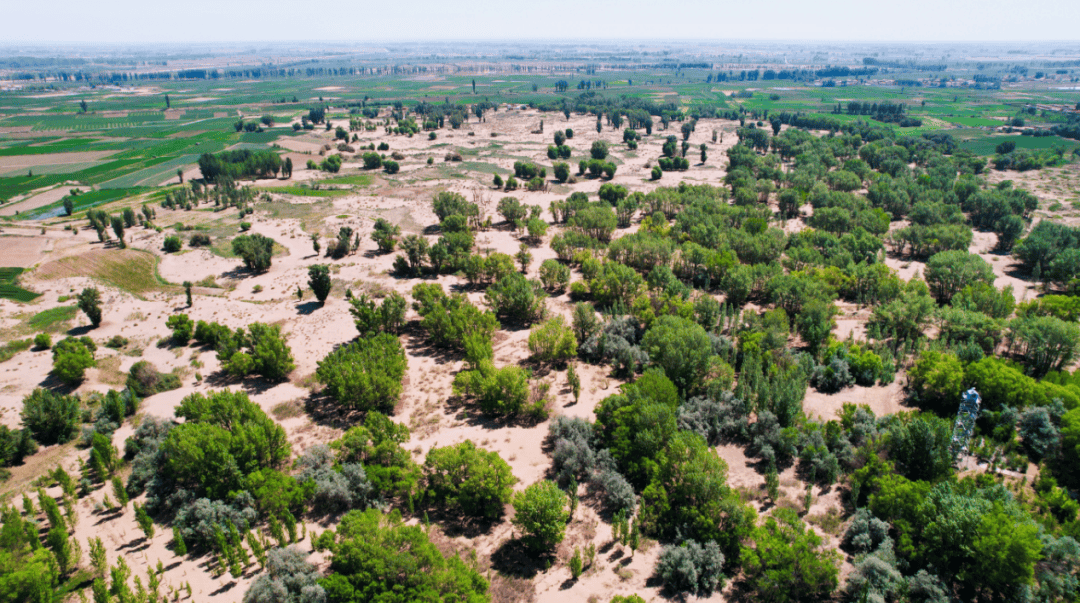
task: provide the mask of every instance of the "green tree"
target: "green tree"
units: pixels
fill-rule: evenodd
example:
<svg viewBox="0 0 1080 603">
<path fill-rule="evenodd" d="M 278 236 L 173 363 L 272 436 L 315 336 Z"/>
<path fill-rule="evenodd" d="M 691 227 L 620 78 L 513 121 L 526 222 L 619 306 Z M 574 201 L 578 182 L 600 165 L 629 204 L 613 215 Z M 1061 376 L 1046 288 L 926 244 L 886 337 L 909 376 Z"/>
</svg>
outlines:
<svg viewBox="0 0 1080 603">
<path fill-rule="evenodd" d="M 927 261 L 925 275 L 925 279 L 934 298 L 940 303 L 946 303 L 966 286 L 981 282 L 993 285 L 994 279 L 993 267 L 978 255 L 958 250 L 938 252 Z"/>
<path fill-rule="evenodd" d="M 825 599 L 833 593 L 838 585 L 840 555 L 834 550 L 823 550 L 823 539 L 812 529 L 807 530 L 805 525 L 792 510 L 780 508 L 775 510 L 763 526 L 754 531 L 754 547 L 744 547 L 742 558 L 746 586 L 755 593 L 758 600 L 780 603 Z"/>
<path fill-rule="evenodd" d="M 308 272 L 309 276 L 308 285 L 313 291 L 320 304 L 324 304 L 332 288 L 332 283 L 328 266 L 320 264 L 316 264 L 309 267 Z"/>
<path fill-rule="evenodd" d="M 81 419 L 79 400 L 74 396 L 62 395 L 49 390 L 37 388 L 23 399 L 20 415 L 22 423 L 38 443 L 45 445 L 69 442 L 74 436 Z"/>
<path fill-rule="evenodd" d="M 577 341 L 573 332 L 562 316 L 556 316 L 534 326 L 530 332 L 528 342 L 529 348 L 535 358 L 542 362 L 562 363 L 577 355 Z"/>
<path fill-rule="evenodd" d="M 52 373 L 65 384 L 72 386 L 77 385 L 83 381 L 86 369 L 96 366 L 96 361 L 94 357 L 96 346 L 90 338 L 86 337 L 77 338 L 69 337 L 56 343 L 52 349 Z"/>
<path fill-rule="evenodd" d="M 1074 322 L 1068 322 L 1053 316 L 1026 316 L 1012 320 L 1009 327 L 1009 338 L 1017 350 L 1029 372 L 1037 377 L 1041 377 L 1051 370 L 1063 370 L 1075 360 L 1080 350 L 1080 327 Z"/>
<path fill-rule="evenodd" d="M 427 496 L 436 503 L 445 505 L 466 515 L 479 517 L 494 518 L 502 514 L 504 506 L 511 500 L 513 486 L 517 481 L 507 463 L 496 453 L 477 448 L 470 439 L 456 445 L 431 449 L 428 453 L 423 467 Z"/>
<path fill-rule="evenodd" d="M 193 305 L 192 290 L 193 284 L 189 281 L 184 281 L 183 284 L 185 291 L 187 307 L 191 307 Z"/>
<path fill-rule="evenodd" d="M 675 316 L 663 316 L 656 320 L 642 338 L 642 348 L 648 352 L 650 363 L 662 368 L 670 380 L 686 395 L 703 387 L 713 354 L 711 342 L 705 330 L 695 322 Z"/>
<path fill-rule="evenodd" d="M 110 223 L 113 231 L 119 242 L 120 249 L 126 248 L 126 243 L 124 239 L 125 229 L 125 225 L 122 216 L 112 216 L 110 219 Z"/>
<path fill-rule="evenodd" d="M 174 314 L 169 317 L 166 322 L 166 326 L 172 331 L 171 338 L 174 343 L 181 346 L 186 346 L 192 338 L 194 332 L 195 324 L 186 314 Z"/>
<path fill-rule="evenodd" d="M 401 233 L 400 227 L 382 218 L 378 218 L 375 223 L 371 237 L 376 243 L 380 251 L 384 253 L 389 253 L 393 251 L 397 243 L 397 239 Z"/>
<path fill-rule="evenodd" d="M 423 526 L 405 526 L 397 512 L 385 515 L 374 508 L 363 512 L 353 510 L 344 516 L 335 533 L 329 530 L 320 536 L 320 541 L 329 543 L 332 551 L 329 575 L 319 581 L 326 594 L 326 600 L 332 602 L 386 601 L 447 601 L 478 602 L 487 600 L 488 583 L 485 578 L 455 554 L 444 556 L 430 540 Z M 417 568 L 405 571 L 401 568 Z"/>
<path fill-rule="evenodd" d="M 368 336 L 383 332 L 394 333 L 396 334 L 403 324 L 408 305 L 403 295 L 391 291 L 378 305 L 365 294 L 357 298 L 350 299 L 351 311 L 356 327 L 362 336 Z"/>
<path fill-rule="evenodd" d="M 545 300 L 546 295 L 540 282 L 528 279 L 516 271 L 502 277 L 485 292 L 485 297 L 488 304 L 497 315 L 505 316 L 513 321 L 528 325 L 542 318 L 546 311 Z"/>
<path fill-rule="evenodd" d="M 348 345 L 340 347 L 329 354 L 317 364 L 316 379 L 325 385 L 327 394 L 346 407 L 361 410 L 377 410 L 388 413 L 393 411 L 402 391 L 402 381 L 407 365 L 405 354 L 397 337 L 388 333 L 381 333 L 371 337 L 362 338 Z"/>
<path fill-rule="evenodd" d="M 152 540 L 155 532 L 153 522 L 146 510 L 145 507 L 136 503 L 134 507 L 137 523 L 147 539 L 148 540 Z"/>
<path fill-rule="evenodd" d="M 100 293 L 96 287 L 84 288 L 78 297 L 78 308 L 85 313 L 95 328 L 99 326 L 102 320 L 102 315 Z"/>
<path fill-rule="evenodd" d="M 570 521 L 569 498 L 553 481 L 543 480 L 530 485 L 512 498 L 515 514 L 512 523 L 525 533 L 524 541 L 531 548 L 538 551 L 548 551 L 564 539 L 566 524 Z"/>
<path fill-rule="evenodd" d="M 246 268 L 254 272 L 265 272 L 271 267 L 274 241 L 270 238 L 260 234 L 240 235 L 232 240 L 232 252 L 241 258 Z"/>
</svg>

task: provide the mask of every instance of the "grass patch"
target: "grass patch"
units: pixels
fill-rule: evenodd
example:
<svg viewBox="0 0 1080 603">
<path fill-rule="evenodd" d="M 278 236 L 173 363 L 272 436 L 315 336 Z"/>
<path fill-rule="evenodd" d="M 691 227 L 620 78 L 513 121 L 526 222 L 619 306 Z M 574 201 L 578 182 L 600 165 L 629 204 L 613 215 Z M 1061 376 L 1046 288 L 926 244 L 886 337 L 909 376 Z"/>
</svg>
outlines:
<svg viewBox="0 0 1080 603">
<path fill-rule="evenodd" d="M 22 302 L 29 302 L 41 295 L 30 291 L 17 286 L 18 277 L 24 269 L 13 267 L 11 268 L 0 268 L 0 298 L 10 299 Z"/>
<path fill-rule="evenodd" d="M 351 189 L 316 189 L 305 186 L 294 185 L 272 189 L 260 189 L 276 193 L 297 196 L 328 198 L 343 196 L 352 194 Z"/>
<path fill-rule="evenodd" d="M 18 353 L 29 349 L 33 344 L 32 339 L 26 339 L 24 340 L 17 340 L 8 342 L 0 346 L 0 363 L 5 362 L 13 357 Z"/>
<path fill-rule="evenodd" d="M 304 415 L 304 410 L 302 402 L 297 399 L 280 403 L 271 408 L 271 413 L 278 421 L 297 417 Z"/>
<path fill-rule="evenodd" d="M 37 313 L 28 320 L 28 326 L 35 332 L 60 332 L 66 329 L 67 323 L 74 319 L 77 314 L 78 310 L 77 306 L 60 306 Z"/>
<path fill-rule="evenodd" d="M 169 285 L 158 276 L 157 271 L 158 258 L 151 253 L 130 249 L 99 249 L 77 256 L 67 257 L 44 265 L 38 269 L 37 275 L 46 280 L 83 276 L 97 279 L 137 296 L 153 291 L 160 290 Z"/>
<path fill-rule="evenodd" d="M 350 175 L 332 178 L 320 181 L 321 184 L 332 185 L 346 185 L 366 187 L 371 185 L 375 178 L 370 174 L 356 174 L 354 175 Z"/>
</svg>

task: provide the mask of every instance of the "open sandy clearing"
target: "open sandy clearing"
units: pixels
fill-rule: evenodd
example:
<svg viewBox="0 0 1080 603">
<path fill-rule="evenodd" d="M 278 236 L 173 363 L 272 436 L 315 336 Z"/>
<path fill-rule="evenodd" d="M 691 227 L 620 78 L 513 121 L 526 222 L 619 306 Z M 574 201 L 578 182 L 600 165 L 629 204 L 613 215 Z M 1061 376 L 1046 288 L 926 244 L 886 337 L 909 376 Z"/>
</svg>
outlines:
<svg viewBox="0 0 1080 603">
<path fill-rule="evenodd" d="M 4 235 L 0 237 L 0 264 L 4 267 L 12 267 L 29 268 L 42 259 L 44 252 L 48 246 L 49 240 L 43 237 L 36 237 Z"/>
</svg>

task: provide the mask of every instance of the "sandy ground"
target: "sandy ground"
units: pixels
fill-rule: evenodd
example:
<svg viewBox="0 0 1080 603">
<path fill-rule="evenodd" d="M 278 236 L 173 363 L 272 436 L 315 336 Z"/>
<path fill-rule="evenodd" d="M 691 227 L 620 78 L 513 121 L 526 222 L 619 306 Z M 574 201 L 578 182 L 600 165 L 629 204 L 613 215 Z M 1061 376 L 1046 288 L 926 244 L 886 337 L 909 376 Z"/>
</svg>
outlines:
<svg viewBox="0 0 1080 603">
<path fill-rule="evenodd" d="M 627 152 L 619 131 L 607 126 L 598 136 L 593 117 L 541 114 L 531 110 L 501 108 L 479 124 L 474 117 L 458 131 L 442 130 L 434 142 L 424 134 L 408 137 L 363 131 L 354 147 L 385 141 L 407 157 L 397 178 L 378 176 L 371 186 L 331 198 L 273 196 L 290 204 L 290 212 L 275 218 L 257 208 L 251 231 L 272 237 L 284 248 L 264 275 L 245 272 L 240 262 L 200 249 L 165 255 L 160 251 L 165 234 L 139 228 L 129 230 L 129 246 L 161 255 L 158 273 L 166 282 L 213 281 L 220 287 L 196 286 L 194 306 L 187 308 L 179 287 L 135 296 L 102 283 L 104 319 L 100 327 L 90 330 L 85 316 L 79 314 L 67 328 L 101 342 L 120 334 L 131 344 L 120 352 L 99 347 L 99 368 L 91 370 L 79 393 L 121 387 L 125 373 L 140 358 L 181 375 L 182 388 L 145 399 L 141 413 L 169 417 L 185 395 L 218 387 L 245 389 L 267 413 L 287 402 L 304 403 L 311 393 L 301 385 L 328 352 L 357 336 L 343 292 L 398 291 L 406 295 L 419 280 L 390 277 L 394 254 L 379 254 L 369 235 L 376 218 L 383 217 L 401 226 L 404 233 L 419 233 L 436 221 L 429 199 L 439 190 L 454 190 L 477 202 L 497 226 L 476 235 L 479 249 L 515 254 L 521 241 L 512 231 L 498 226 L 497 199 L 509 195 L 544 209 L 576 190 L 595 194 L 602 182 L 587 178 L 539 192 L 501 192 L 490 187 L 492 165 L 505 174 L 519 158 L 550 165 L 545 152 L 555 129 L 573 128 L 573 168 L 597 138 L 610 142 L 619 168 L 613 182 L 644 192 L 682 182 L 718 184 L 724 178 L 725 150 L 736 142 L 733 123 L 702 119 L 689 141 L 693 147 L 707 142 L 709 161 L 697 166 L 698 150 L 692 149 L 690 171 L 666 174 L 658 184 L 647 176 L 667 134 L 679 134 L 674 127 L 643 140 L 636 153 Z M 552 461 L 542 448 L 549 424 L 523 425 L 487 421 L 448 401 L 453 377 L 462 361 L 428 349 L 423 338 L 408 328 L 402 338 L 409 366 L 395 420 L 411 426 L 412 438 L 406 445 L 419 463 L 429 449 L 469 440 L 503 456 L 522 488 L 545 477 Z M 613 595 L 634 593 L 659 601 L 659 589 L 648 581 L 661 547 L 655 545 L 634 554 L 611 542 L 611 529 L 585 501 L 579 507 L 555 565 L 532 578 L 538 602 L 609 600 Z M 298 367 L 284 384 L 220 380 L 215 353 L 201 348 L 158 345 L 168 334 L 165 319 L 180 311 L 197 320 L 216 321 L 235 328 L 257 321 L 282 325 Z M 166 547 L 169 537 L 163 525 L 148 543 L 135 525 L 132 509 L 106 516 L 93 510 L 104 494 L 100 489 L 80 503 L 77 537 L 86 549 L 86 539 L 97 534 L 106 539 L 111 559 L 123 554 L 138 575 L 162 560 L 168 586 L 191 582 L 196 601 L 239 602 L 253 576 L 211 578 L 203 559 L 177 559 Z M 4 229 L 17 237 L 0 237 L 0 253 L 27 267 L 104 248 L 89 231 L 72 235 L 55 227 L 44 235 L 26 227 Z M 48 375 L 51 359 L 47 351 L 28 350 L 0 365 L 0 423 L 16 427 L 21 399 L 35 387 L 53 385 Z M 536 376 L 551 384 L 552 414 L 592 418 L 595 406 L 621 385 L 602 367 L 578 364 L 583 384 L 580 401 L 573 403 L 563 370 Z M 855 387 L 829 396 L 809 390 L 803 406 L 808 416 L 831 420 L 844 403 L 867 404 L 878 415 L 902 411 L 902 373 L 892 385 L 867 388 Z M 60 295 L 71 295 L 92 283 L 87 277 L 46 278 L 50 270 L 31 271 L 21 282 L 42 295 L 31 307 L 0 299 L 0 330 L 14 333 L 26 316 L 61 304 Z M 87 453 L 70 446 L 43 449 L 0 487 L 0 494 L 24 489 L 36 472 L 60 462 L 73 469 Z M 729 466 L 729 484 L 752 495 L 760 491 L 765 480 L 742 447 L 725 445 L 716 450 Z M 281 420 L 296 453 L 338 437 L 342 431 L 301 416 Z M 278 143 L 294 152 L 295 181 L 325 176 L 304 167 L 333 133 L 318 130 L 300 139 L 284 139 Z M 315 232 L 326 242 L 347 224 L 362 235 L 360 250 L 339 260 L 314 255 L 309 237 Z M 308 267 L 329 263 L 336 286 L 325 306 L 294 296 L 298 287 L 306 288 Z M 528 329 L 499 331 L 494 341 L 495 363 L 500 366 L 527 359 Z M 236 229 L 235 218 L 209 212 L 172 211 L 157 207 L 157 224 L 167 227 L 178 222 Z M 484 535 L 454 541 L 486 558 L 514 535 L 506 519 Z M 989 257 L 993 238 L 977 232 L 973 249 L 994 264 L 999 286 L 1015 282 L 1018 299 L 1028 287 L 1011 274 L 1008 257 Z M 599 551 L 595 566 L 574 582 L 565 563 L 574 547 L 594 543 Z M 842 303 L 836 336 L 861 335 L 869 313 L 866 309 Z M 790 468 L 780 476 L 786 504 L 801 504 L 805 486 Z M 839 507 L 840 491 L 815 489 L 811 516 Z M 547 244 L 560 227 L 551 227 L 542 245 L 534 246 L 528 274 L 534 277 L 542 260 L 555 256 Z M 906 279 L 921 271 L 921 263 L 889 258 L 888 263 Z M 548 299 L 549 311 L 569 316 L 571 307 L 565 294 Z M 447 274 L 431 280 L 449 288 L 463 288 L 462 278 Z M 461 151 L 468 165 L 447 164 L 442 157 L 450 150 Z M 354 174 L 360 158 L 347 155 L 342 175 Z M 129 422 L 113 436 L 118 447 L 134 428 Z M 474 302 L 482 303 L 482 291 L 463 289 Z M 723 144 L 710 142 L 713 128 L 723 134 Z M 790 221 L 784 228 L 801 229 L 799 221 Z M 259 181 L 259 187 L 288 181 Z M 410 308 L 407 321 L 419 318 Z M 723 592 L 709 600 L 726 600 Z"/>
</svg>

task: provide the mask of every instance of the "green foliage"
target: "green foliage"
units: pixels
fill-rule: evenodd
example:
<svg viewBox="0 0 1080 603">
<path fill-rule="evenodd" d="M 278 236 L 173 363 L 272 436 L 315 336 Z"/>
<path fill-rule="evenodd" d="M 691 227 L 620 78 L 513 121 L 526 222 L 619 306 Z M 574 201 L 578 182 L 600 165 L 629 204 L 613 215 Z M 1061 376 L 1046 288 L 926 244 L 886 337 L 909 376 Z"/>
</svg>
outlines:
<svg viewBox="0 0 1080 603">
<path fill-rule="evenodd" d="M 376 243 L 380 251 L 384 253 L 388 253 L 393 251 L 397 243 L 397 239 L 401 233 L 400 227 L 382 218 L 378 218 L 375 223 L 371 237 Z"/>
<path fill-rule="evenodd" d="M 727 465 L 698 433 L 680 431 L 673 436 L 666 449 L 657 456 L 656 467 L 642 495 L 640 520 L 645 533 L 661 538 L 675 538 L 676 534 L 702 542 L 714 540 L 729 562 L 738 561 L 740 543 L 750 536 L 756 517 L 753 508 L 742 502 L 738 494 L 727 485 Z"/>
<path fill-rule="evenodd" d="M 174 314 L 169 317 L 166 322 L 166 326 L 172 331 L 171 338 L 174 343 L 181 346 L 186 346 L 192 337 L 194 332 L 195 324 L 186 314 Z"/>
<path fill-rule="evenodd" d="M 453 381 L 453 391 L 455 395 L 462 395 L 475 398 L 480 408 L 485 414 L 497 416 L 514 416 L 521 413 L 540 418 L 546 415 L 546 399 L 531 400 L 531 391 L 529 383 L 530 372 L 520 366 L 511 365 L 496 369 L 489 358 L 485 358 L 476 362 L 476 368 L 458 373 Z"/>
<path fill-rule="evenodd" d="M 431 449 L 428 453 L 423 467 L 426 486 L 426 496 L 436 503 L 470 516 L 494 518 L 501 514 L 505 505 L 510 502 L 513 484 L 517 482 L 509 466 L 497 453 L 478 449 L 469 439 L 457 445 Z"/>
<path fill-rule="evenodd" d="M 684 395 L 697 391 L 704 386 L 713 356 L 712 345 L 705 330 L 695 322 L 675 316 L 664 316 L 657 319 L 645 334 L 642 343 L 642 348 L 648 352 L 650 363 L 659 366 Z"/>
<path fill-rule="evenodd" d="M 354 426 L 345 432 L 340 439 L 331 443 L 331 447 L 337 451 L 338 463 L 362 463 L 368 477 L 376 490 L 406 497 L 412 494 L 420 477 L 420 470 L 412 460 L 411 454 L 401 446 L 410 439 L 409 427 L 394 422 L 384 415 L 376 411 L 369 411 L 366 416 L 363 425 Z"/>
<path fill-rule="evenodd" d="M 343 406 L 363 411 L 376 410 L 387 413 L 392 412 L 402 392 L 402 381 L 407 365 L 405 354 L 397 337 L 387 332 L 359 339 L 333 351 L 317 364 L 316 378 L 326 386 L 326 393 Z"/>
<path fill-rule="evenodd" d="M 486 290 L 485 299 L 496 315 L 504 316 L 512 321 L 527 325 L 539 320 L 543 317 L 546 311 L 545 302 L 546 295 L 540 282 L 528 279 L 519 273 L 513 272 L 504 276 Z"/>
<path fill-rule="evenodd" d="M 548 551 L 564 539 L 566 524 L 570 521 L 569 499 L 565 493 L 560 490 L 554 482 L 543 480 L 528 486 L 525 490 L 514 495 L 513 502 L 515 513 L 513 524 L 525 533 L 524 540 L 529 547 L 538 551 Z"/>
<path fill-rule="evenodd" d="M 94 357 L 96 346 L 88 336 L 79 338 L 69 337 L 56 343 L 52 349 L 52 373 L 61 381 L 70 386 L 76 386 L 83 381 L 86 369 L 96 366 L 96 361 Z"/>
<path fill-rule="evenodd" d="M 290 458 L 291 449 L 283 429 L 243 392 L 212 391 L 205 395 L 197 393 L 187 396 L 176 409 L 176 415 L 187 421 L 170 429 L 161 444 L 159 478 L 176 488 L 188 489 L 197 497 L 223 499 L 231 492 L 241 490 L 245 476 L 260 469 L 281 467 Z"/>
<path fill-rule="evenodd" d="M 150 361 L 140 360 L 133 364 L 129 371 L 125 386 L 137 396 L 144 398 L 162 392 L 176 389 L 181 386 L 180 378 L 174 373 L 161 373 Z"/>
<path fill-rule="evenodd" d="M 102 315 L 100 293 L 97 288 L 92 287 L 83 289 L 78 296 L 78 308 L 85 313 L 95 328 L 99 326 L 102 319 Z"/>
<path fill-rule="evenodd" d="M 79 400 L 74 396 L 64 395 L 40 388 L 36 389 L 24 398 L 20 415 L 22 423 L 38 443 L 45 445 L 68 442 L 74 437 L 81 418 Z"/>
<path fill-rule="evenodd" d="M 1069 322 L 1053 316 L 1027 316 L 1013 320 L 1010 324 L 1009 336 L 1029 373 L 1037 377 L 1041 377 L 1051 370 L 1062 370 L 1073 362 L 1080 351 L 1080 327 L 1074 322 Z"/>
<path fill-rule="evenodd" d="M 422 317 L 421 324 L 436 345 L 453 348 L 464 351 L 467 335 L 490 341 L 492 335 L 500 325 L 493 312 L 481 310 L 474 305 L 462 293 L 447 297 L 441 285 L 422 283 L 414 286 L 412 293 L 414 300 L 413 306 Z"/>
<path fill-rule="evenodd" d="M 309 278 L 308 284 L 321 304 L 325 302 L 330 292 L 332 285 L 329 268 L 328 266 L 321 264 L 310 265 L 308 271 Z"/>
<path fill-rule="evenodd" d="M 545 259 L 541 264 L 539 268 L 539 278 L 544 288 L 550 291 L 563 291 L 569 283 L 570 277 L 570 268 L 554 259 Z"/>
<path fill-rule="evenodd" d="M 755 530 L 753 537 L 754 547 L 745 547 L 742 553 L 745 585 L 761 600 L 782 603 L 826 599 L 834 592 L 838 585 L 840 555 L 834 550 L 822 550 L 823 539 L 812 529 L 807 530 L 805 525 L 791 509 L 776 509 L 763 526 Z"/>
<path fill-rule="evenodd" d="M 890 457 L 894 459 L 902 474 L 913 480 L 935 481 L 947 477 L 952 472 L 952 458 L 950 447 L 952 435 L 951 420 L 939 418 L 932 415 L 917 415 L 902 418 L 889 430 L 888 447 Z"/>
<path fill-rule="evenodd" d="M 943 251 L 931 257 L 926 263 L 925 279 L 933 296 L 940 303 L 945 303 L 950 300 L 966 286 L 981 282 L 993 285 L 995 279 L 991 265 L 979 256 L 965 251 Z"/>
<path fill-rule="evenodd" d="M 528 342 L 529 349 L 535 358 L 542 362 L 562 363 L 577 355 L 577 341 L 573 332 L 562 316 L 556 316 L 534 326 L 530 332 Z"/>
<path fill-rule="evenodd" d="M 377 305 L 365 295 L 350 299 L 351 308 L 350 312 L 353 316 L 355 325 L 362 336 L 369 336 L 384 332 L 397 333 L 403 323 L 408 304 L 403 296 L 395 292 L 391 292 Z"/>
<path fill-rule="evenodd" d="M 571 228 L 587 236 L 597 240 L 606 242 L 610 240 L 618 222 L 614 211 L 610 205 L 604 204 L 594 204 L 573 213 L 567 221 Z"/>
<path fill-rule="evenodd" d="M 246 336 L 241 329 L 224 341 L 220 341 L 217 347 L 218 357 L 224 369 L 228 374 L 239 377 L 255 374 L 273 381 L 283 381 L 295 367 L 290 349 L 281 333 L 280 326 L 253 322 L 249 327 Z"/>
<path fill-rule="evenodd" d="M 936 351 L 928 350 L 922 353 L 908 372 L 908 384 L 915 399 L 922 407 L 946 414 L 954 413 L 959 405 L 961 395 L 964 390 L 964 368 L 956 356 Z"/>
<path fill-rule="evenodd" d="M 444 556 L 428 538 L 423 526 L 405 526 L 397 513 L 387 515 L 373 509 L 362 512 L 352 511 L 343 516 L 336 533 L 329 531 L 320 536 L 320 542 L 327 543 L 332 553 L 329 575 L 319 582 L 325 590 L 327 603 L 357 603 L 373 601 L 419 601 L 480 603 L 487 600 L 488 583 L 476 570 L 472 569 L 457 555 Z M 400 568 L 417 568 L 405 572 Z"/>
<path fill-rule="evenodd" d="M 235 237 L 231 243 L 233 254 L 240 257 L 248 270 L 255 272 L 266 272 L 271 265 L 274 243 L 273 239 L 260 234 L 242 235 Z"/>
</svg>

